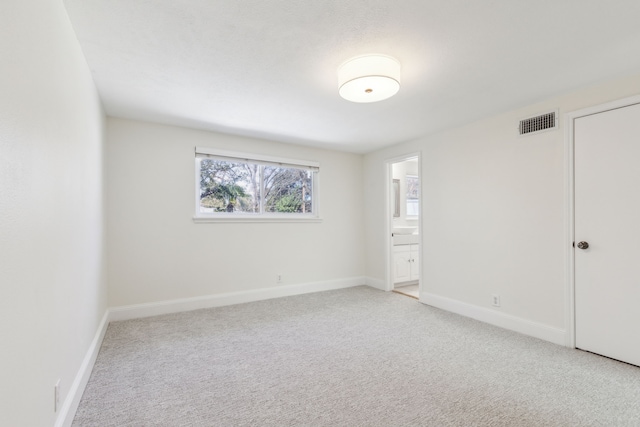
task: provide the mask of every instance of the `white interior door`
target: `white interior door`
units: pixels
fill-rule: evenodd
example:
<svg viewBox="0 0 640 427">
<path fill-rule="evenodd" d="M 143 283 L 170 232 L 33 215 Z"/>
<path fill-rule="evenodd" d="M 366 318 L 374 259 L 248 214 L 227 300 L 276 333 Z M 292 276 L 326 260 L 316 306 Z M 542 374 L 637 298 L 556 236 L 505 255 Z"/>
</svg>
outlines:
<svg viewBox="0 0 640 427">
<path fill-rule="evenodd" d="M 583 246 L 580 242 L 588 242 L 588 249 L 575 248 L 575 321 L 576 347 L 636 365 L 640 365 L 640 104 L 638 104 L 574 119 L 575 193 L 575 245 Z"/>
</svg>

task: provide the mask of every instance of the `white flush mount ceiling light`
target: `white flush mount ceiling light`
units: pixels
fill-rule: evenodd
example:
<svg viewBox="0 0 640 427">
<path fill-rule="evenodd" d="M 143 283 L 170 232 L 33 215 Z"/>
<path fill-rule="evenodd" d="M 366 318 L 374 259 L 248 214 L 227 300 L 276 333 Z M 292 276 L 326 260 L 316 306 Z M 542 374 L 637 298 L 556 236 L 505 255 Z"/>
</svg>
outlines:
<svg viewBox="0 0 640 427">
<path fill-rule="evenodd" d="M 355 57 L 342 64 L 338 69 L 339 91 L 340 96 L 352 102 L 367 103 L 381 101 L 394 95 L 399 91 L 400 85 L 400 63 L 395 59 L 385 55 L 372 54 Z"/>
</svg>

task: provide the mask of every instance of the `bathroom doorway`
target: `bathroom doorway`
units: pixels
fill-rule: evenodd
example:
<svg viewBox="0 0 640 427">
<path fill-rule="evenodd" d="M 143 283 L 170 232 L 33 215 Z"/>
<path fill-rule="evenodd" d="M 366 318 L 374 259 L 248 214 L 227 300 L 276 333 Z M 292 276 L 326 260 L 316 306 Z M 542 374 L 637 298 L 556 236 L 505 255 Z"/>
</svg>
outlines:
<svg viewBox="0 0 640 427">
<path fill-rule="evenodd" d="M 420 182 L 420 154 L 413 154 L 405 157 L 395 159 L 388 161 L 389 192 L 388 221 L 389 227 L 388 264 L 388 282 L 387 289 L 419 300 L 420 296 L 421 237 L 420 230 L 421 199 Z"/>
</svg>

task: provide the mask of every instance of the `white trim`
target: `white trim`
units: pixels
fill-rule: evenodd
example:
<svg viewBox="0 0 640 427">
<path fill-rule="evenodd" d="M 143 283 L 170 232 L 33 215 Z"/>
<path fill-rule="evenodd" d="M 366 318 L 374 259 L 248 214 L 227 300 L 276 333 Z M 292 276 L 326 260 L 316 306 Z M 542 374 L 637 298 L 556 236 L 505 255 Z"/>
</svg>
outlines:
<svg viewBox="0 0 640 427">
<path fill-rule="evenodd" d="M 423 265 L 423 253 L 424 231 L 422 225 L 424 214 L 424 197 L 423 192 L 425 187 L 423 184 L 424 177 L 422 167 L 422 152 L 417 152 L 418 164 L 419 188 L 419 204 L 418 208 L 419 212 L 418 219 L 418 233 L 419 237 L 418 258 L 418 266 L 419 270 L 418 279 L 418 297 L 420 293 L 425 291 L 426 287 L 423 279 L 424 275 L 423 274 L 424 270 Z"/>
<path fill-rule="evenodd" d="M 566 337 L 566 331 L 561 329 L 528 320 L 506 314 L 493 310 L 452 299 L 428 293 L 420 293 L 420 301 L 428 305 L 471 318 L 499 327 L 561 345 L 565 345 Z"/>
<path fill-rule="evenodd" d="M 110 308 L 109 321 L 115 321 L 126 320 L 207 308 L 218 307 L 269 299 L 303 294 L 324 291 L 340 289 L 363 285 L 367 282 L 363 276 L 299 284 L 289 285 L 253 290 L 233 292 L 203 296 L 124 306 Z"/>
<path fill-rule="evenodd" d="M 383 291 L 387 291 L 384 280 L 370 277 L 365 277 L 365 283 L 366 285 Z"/>
<path fill-rule="evenodd" d="M 595 114 L 607 111 L 626 107 L 631 105 L 640 104 L 640 95 L 636 95 L 630 97 L 624 98 L 609 102 L 597 105 L 574 111 L 570 112 L 566 114 L 567 119 L 571 119 L 572 120 L 581 117 Z"/>
<path fill-rule="evenodd" d="M 369 278 L 359 277 L 347 278 L 255 290 L 236 292 L 199 297 L 117 307 L 107 309 L 99 325 L 93 340 L 84 358 L 56 419 L 55 427 L 70 427 L 73 421 L 84 391 L 89 380 L 109 323 L 113 321 L 125 320 L 206 308 L 223 306 L 302 294 L 347 288 L 369 284 Z"/>
<path fill-rule="evenodd" d="M 55 427 L 67 427 L 71 426 L 86 386 L 90 377 L 98 354 L 108 326 L 109 320 L 109 310 L 107 310 L 104 315 L 99 325 L 93 340 L 90 345 L 67 395 L 61 407 L 55 423 Z"/>
<path fill-rule="evenodd" d="M 564 345 L 575 349 L 575 250 L 573 246 L 575 239 L 575 222 L 574 187 L 575 183 L 574 168 L 574 122 L 578 118 L 633 105 L 640 104 L 640 95 L 633 96 L 585 108 L 567 113 L 565 117 L 565 214 L 565 314 L 566 341 Z"/>
<path fill-rule="evenodd" d="M 574 148 L 573 137 L 573 121 L 572 114 L 570 113 L 565 116 L 565 175 L 564 179 L 565 183 L 565 254 L 565 315 L 566 341 L 564 345 L 570 348 L 575 348 L 575 317 L 574 284 L 575 254 L 573 249 L 574 235 L 574 159 L 573 152 Z"/>
<path fill-rule="evenodd" d="M 235 214 L 229 214 L 229 216 L 222 216 L 226 214 L 219 214 L 220 216 L 193 216 L 193 223 L 214 223 L 218 222 L 231 223 L 309 223 L 319 223 L 323 221 L 322 218 L 309 215 L 307 216 L 293 216 L 294 215 L 305 215 L 303 214 L 292 214 L 292 216 L 271 216 L 266 215 L 252 214 L 246 216 Z"/>
<path fill-rule="evenodd" d="M 284 164 L 294 166 L 305 166 L 313 168 L 320 168 L 320 163 L 316 161 L 300 160 L 257 154 L 232 151 L 206 147 L 195 147 L 195 153 L 222 157 L 229 159 L 238 159 L 246 162 L 259 161 L 277 164 Z"/>
<path fill-rule="evenodd" d="M 384 234 L 383 238 L 385 250 L 385 279 L 382 290 L 391 291 L 393 288 L 393 270 L 392 266 L 393 258 L 393 250 L 392 235 L 394 212 L 395 197 L 392 193 L 393 191 L 393 177 L 392 170 L 393 160 L 387 160 L 384 164 L 384 171 L 383 175 L 385 180 L 384 186 L 385 192 L 385 206 L 384 204 L 385 213 L 384 217 L 385 223 L 382 229 Z"/>
</svg>

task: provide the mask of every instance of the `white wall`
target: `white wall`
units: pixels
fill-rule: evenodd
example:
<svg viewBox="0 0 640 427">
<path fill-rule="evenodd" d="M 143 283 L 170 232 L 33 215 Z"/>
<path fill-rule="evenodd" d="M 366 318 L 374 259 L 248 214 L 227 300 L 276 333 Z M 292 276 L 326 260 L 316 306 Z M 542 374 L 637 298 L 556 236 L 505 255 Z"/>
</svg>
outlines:
<svg viewBox="0 0 640 427">
<path fill-rule="evenodd" d="M 106 288 L 103 271 L 103 215 L 102 168 L 103 113 L 92 79 L 60 0 L 21 0 L 3 3 L 1 8 L 0 67 L 0 194 L 0 355 L 0 426 L 52 426 L 55 420 L 53 393 L 55 382 L 61 378 L 61 404 L 66 397 L 106 309 Z"/>
<path fill-rule="evenodd" d="M 260 140 L 120 119 L 109 118 L 107 123 L 108 273 L 110 307 L 218 294 L 227 292 L 255 290 L 276 286 L 276 274 L 282 274 L 282 285 L 299 284 L 364 276 L 363 229 L 362 156 Z M 194 150 L 196 146 L 210 147 L 320 162 L 320 212 L 324 221 L 317 223 L 194 223 L 195 191 Z"/>
<path fill-rule="evenodd" d="M 559 108 L 561 117 L 567 112 L 640 93 L 640 75 L 603 84 L 486 119 L 465 126 L 371 153 L 365 156 L 367 276 L 382 280 L 385 276 L 384 219 L 385 200 L 384 163 L 387 159 L 418 151 L 422 151 L 422 194 L 424 211 L 422 215 L 423 250 L 422 255 L 423 292 L 485 309 L 492 310 L 542 325 L 563 330 L 565 318 L 564 228 L 565 224 L 564 137 L 564 120 L 559 130 L 526 137 L 517 137 L 517 123 L 521 118 Z M 493 292 L 502 295 L 502 308 L 495 308 L 490 305 Z"/>
</svg>

